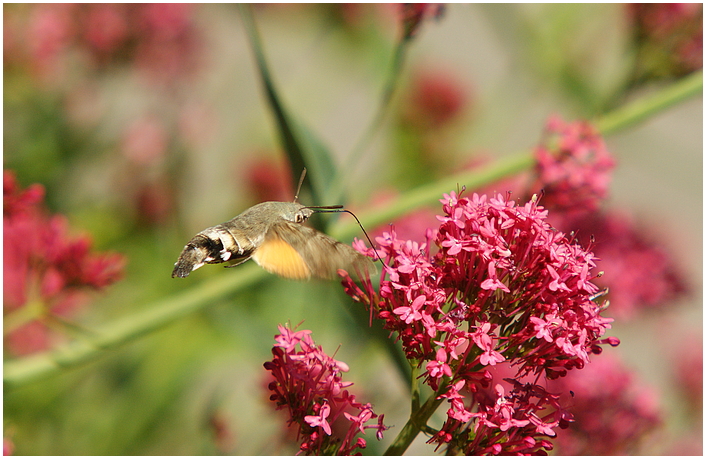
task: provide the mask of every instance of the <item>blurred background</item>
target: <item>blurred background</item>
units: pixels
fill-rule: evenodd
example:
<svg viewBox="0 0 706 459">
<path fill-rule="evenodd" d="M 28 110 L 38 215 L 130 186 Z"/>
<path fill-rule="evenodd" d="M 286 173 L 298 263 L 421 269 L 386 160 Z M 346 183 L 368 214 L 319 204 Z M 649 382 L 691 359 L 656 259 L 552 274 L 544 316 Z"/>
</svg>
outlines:
<svg viewBox="0 0 706 459">
<path fill-rule="evenodd" d="M 4 4 L 4 169 L 13 171 L 21 187 L 43 184 L 47 212 L 66 216 L 70 235 L 90 234 L 95 251 L 123 254 L 125 263 L 122 279 L 76 304 L 63 316 L 87 331 L 132 315 L 161 300 L 178 297 L 216 276 L 239 276 L 239 270 L 206 265 L 185 279 L 171 279 L 171 269 L 184 244 L 198 231 L 227 220 L 262 200 L 292 200 L 295 189 L 239 12 L 234 5 L 142 4 Z M 253 12 L 272 77 L 291 115 L 317 134 L 345 170 L 345 202 L 326 202 L 361 210 L 465 168 L 531 149 L 540 141 L 547 117 L 556 113 L 566 120 L 591 119 L 672 83 L 702 66 L 702 5 L 634 5 L 447 5 L 443 12 L 427 17 L 411 43 L 390 108 L 367 149 L 355 148 L 374 118 L 402 26 L 398 5 L 254 5 Z M 288 281 L 266 274 L 252 287 L 238 290 L 152 333 L 105 352 L 99 359 L 4 393 L 4 438 L 16 455 L 291 454 L 298 445 L 284 434 L 286 417 L 270 406 L 265 369 L 278 323 L 303 324 L 328 353 L 348 364 L 357 399 L 371 402 L 392 428 L 381 443 L 370 436 L 365 454 L 380 454 L 406 421 L 410 408 L 405 384 L 384 352 L 351 317 L 352 301 L 340 295 L 338 283 Z M 702 97 L 695 97 L 605 139 L 617 162 L 607 207 L 639 229 L 647 247 L 658 247 L 681 288 L 659 301 L 636 300 L 632 307 L 605 312 L 616 320 L 610 334 L 621 339 L 620 347 L 605 349 L 631 373 L 636 405 L 647 404 L 658 419 L 635 443 L 636 454 L 702 454 L 702 158 L 703 130 Z M 72 339 L 60 328 L 35 329 L 32 341 L 7 333 L 3 352 L 6 361 L 40 352 Z M 419 241 L 440 207 L 434 203 L 398 225 Z M 421 434 L 408 453 L 432 453 Z M 8 267 L 5 259 L 5 309 L 7 314 Z"/>
</svg>

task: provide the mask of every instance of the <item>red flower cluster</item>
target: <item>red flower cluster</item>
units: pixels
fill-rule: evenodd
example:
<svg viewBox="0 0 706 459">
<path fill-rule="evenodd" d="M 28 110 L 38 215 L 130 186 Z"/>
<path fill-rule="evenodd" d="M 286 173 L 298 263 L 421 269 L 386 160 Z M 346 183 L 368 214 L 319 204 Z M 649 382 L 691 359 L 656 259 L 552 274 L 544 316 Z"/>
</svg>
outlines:
<svg viewBox="0 0 706 459">
<path fill-rule="evenodd" d="M 25 20 L 19 7 L 14 9 L 6 26 L 9 45 L 5 48 L 11 59 L 20 63 L 26 56 L 30 56 L 29 64 L 41 77 L 54 78 L 76 63 L 71 61 L 74 57 L 70 51 L 79 54 L 83 61 L 98 69 L 107 67 L 116 61 L 125 60 L 135 64 L 152 78 L 166 84 L 192 70 L 196 62 L 198 39 L 193 17 L 194 7 L 188 4 L 38 4 L 28 8 L 29 15 Z"/>
<path fill-rule="evenodd" d="M 641 80 L 656 79 L 668 77 L 678 77 L 703 68 L 703 5 L 699 3 L 635 3 L 626 5 L 628 15 L 632 21 L 634 41 L 637 48 L 636 77 Z"/>
<path fill-rule="evenodd" d="M 690 288 L 670 251 L 646 235 L 628 216 L 615 212 L 589 214 L 575 218 L 564 215 L 552 215 L 552 224 L 564 230 L 573 229 L 580 241 L 587 243 L 589 239 L 595 241 L 595 252 L 601 261 L 601 267 L 606 274 L 597 281 L 598 286 L 610 287 L 609 299 L 612 313 L 615 317 L 626 319 L 634 317 L 642 310 L 655 310 L 664 308 L 673 301 L 689 292 Z"/>
<path fill-rule="evenodd" d="M 468 98 L 462 85 L 447 72 L 433 71 L 428 70 L 416 76 L 411 88 L 408 104 L 403 115 L 406 122 L 423 133 L 427 131 L 443 127 L 447 125 L 460 115 L 464 108 L 468 105 L 467 100 Z"/>
<path fill-rule="evenodd" d="M 371 428 L 377 429 L 377 438 L 381 440 L 383 431 L 387 429 L 383 424 L 383 415 L 379 416 L 373 412 L 371 405 L 357 402 L 354 395 L 345 389 L 353 384 L 342 380 L 342 373 L 348 371 L 347 365 L 328 356 L 320 346 L 316 346 L 309 330 L 293 331 L 287 327 L 279 325 L 280 334 L 275 337 L 277 344 L 272 348 L 273 359 L 263 365 L 275 377 L 268 387 L 273 393 L 269 398 L 277 404 L 278 409 L 288 408 L 290 417 L 289 424 L 299 424 L 298 438 L 305 437 L 299 452 L 309 455 L 350 455 L 357 449 L 362 449 L 366 447 L 365 439 L 356 436 Z M 378 417 L 377 424 L 367 425 L 369 421 Z"/>
<path fill-rule="evenodd" d="M 394 230 L 377 239 L 379 251 L 387 263 L 377 292 L 368 280 L 362 290 L 347 278 L 345 284 L 348 295 L 371 306 L 389 330 L 396 332 L 407 358 L 424 368 L 425 382 L 435 389 L 447 387 L 441 396 L 451 402 L 446 427 L 430 440 L 439 444 L 453 442 L 453 448 L 466 454 L 493 453 L 530 453 L 549 448 L 551 444 L 533 439 L 537 436 L 553 435 L 552 428 L 568 416 L 540 386 L 516 384 L 508 397 L 499 387 L 491 401 L 479 399 L 478 395 L 491 381 L 490 367 L 505 361 L 516 368 L 516 377 L 535 375 L 554 379 L 565 375 L 570 369 L 583 367 L 589 360 L 589 355 L 601 353 L 600 344 L 618 345 L 615 338 L 600 339 L 613 320 L 599 316 L 603 308 L 592 300 L 599 290 L 593 283 L 594 255 L 546 223 L 547 212 L 534 199 L 521 207 L 499 195 L 495 198 L 474 194 L 470 199 L 452 192 L 442 199 L 444 213 L 438 230 L 428 229 L 425 243 L 397 240 Z M 357 249 L 372 257 L 375 253 L 357 240 Z M 466 404 L 458 392 L 462 388 L 469 391 L 470 399 Z M 478 433 L 483 426 L 492 429 L 479 438 Z M 544 412 L 550 405 L 556 409 L 550 414 Z M 432 245 L 440 250 L 432 255 Z"/>
<path fill-rule="evenodd" d="M 91 253 L 91 240 L 86 236 L 73 239 L 68 237 L 67 222 L 63 216 L 48 216 L 41 206 L 45 190 L 39 185 L 33 185 L 23 192 L 17 182 L 13 173 L 4 171 L 4 306 L 5 322 L 11 329 L 6 338 L 14 353 L 23 354 L 45 349 L 49 344 L 47 330 L 39 320 L 47 314 L 67 315 L 85 300 L 86 289 L 101 289 L 117 281 L 121 276 L 124 261 L 122 256 L 114 254 L 98 255 Z"/>
<path fill-rule="evenodd" d="M 588 455 L 607 456 L 640 454 L 638 448 L 642 439 L 656 430 L 663 421 L 656 402 L 657 394 L 634 381 L 635 375 L 617 360 L 606 356 L 601 356 L 580 372 L 573 372 L 566 377 L 550 383 L 551 389 L 565 393 L 570 392 L 576 395 L 570 401 L 572 406 L 571 410 L 576 422 L 571 424 L 556 440 L 557 452 L 565 456 Z"/>
<path fill-rule="evenodd" d="M 586 244 L 595 241 L 594 253 L 602 262 L 602 268 L 607 274 L 596 283 L 600 286 L 610 286 L 609 298 L 615 315 L 625 318 L 633 316 L 641 308 L 655 308 L 687 292 L 688 286 L 668 251 L 652 241 L 625 216 L 612 212 L 598 213 L 601 202 L 606 198 L 615 162 L 595 128 L 585 122 L 567 123 L 555 116 L 547 121 L 547 132 L 549 139 L 535 149 L 536 167 L 536 180 L 528 189 L 520 190 L 519 195 L 528 199 L 532 194 L 543 192 L 542 204 L 551 211 L 549 220 L 553 226 L 567 232 L 572 231 L 581 243 Z"/>
<path fill-rule="evenodd" d="M 403 39 L 406 40 L 414 37 L 417 33 L 422 21 L 426 17 L 432 16 L 437 19 L 443 14 L 444 8 L 444 4 L 416 3 L 407 3 L 400 6 L 402 16 L 403 32 Z"/>
<path fill-rule="evenodd" d="M 536 148 L 534 154 L 537 162 L 535 168 L 537 176 L 535 185 L 531 189 L 542 189 L 544 194 L 542 201 L 547 208 L 568 213 L 587 213 L 597 210 L 601 201 L 606 198 L 615 161 L 607 149 L 598 131 L 587 122 L 566 123 L 557 117 L 551 117 L 546 124 L 546 140 Z"/>
</svg>

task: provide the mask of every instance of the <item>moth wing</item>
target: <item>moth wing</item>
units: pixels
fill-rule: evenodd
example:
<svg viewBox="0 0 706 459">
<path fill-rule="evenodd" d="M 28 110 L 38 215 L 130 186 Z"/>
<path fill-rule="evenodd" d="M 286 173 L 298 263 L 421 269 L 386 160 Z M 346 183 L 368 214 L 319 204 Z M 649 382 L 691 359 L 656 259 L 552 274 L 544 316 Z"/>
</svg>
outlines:
<svg viewBox="0 0 706 459">
<path fill-rule="evenodd" d="M 275 232 L 271 229 L 266 235 L 264 241 L 252 254 L 252 258 L 256 263 L 269 272 L 288 278 L 302 280 L 311 278 L 311 271 L 300 254 L 288 240 L 279 235 L 292 230 L 286 229 Z"/>
<path fill-rule="evenodd" d="M 348 245 L 344 244 L 329 236 L 311 228 L 290 222 L 284 221 L 276 224 L 271 227 L 266 236 L 263 244 L 252 257 L 264 268 L 281 276 L 299 279 L 305 279 L 311 276 L 324 279 L 336 279 L 338 269 L 344 269 L 353 277 L 367 277 L 375 272 L 375 267 L 370 258 L 364 256 Z M 270 257 L 266 250 L 267 260 L 270 264 L 269 268 L 258 261 L 256 257 L 258 253 L 263 247 L 271 245 L 284 255 L 280 258 Z M 285 245 L 298 255 L 298 258 L 284 249 Z M 297 275 L 287 275 L 293 272 Z"/>
</svg>

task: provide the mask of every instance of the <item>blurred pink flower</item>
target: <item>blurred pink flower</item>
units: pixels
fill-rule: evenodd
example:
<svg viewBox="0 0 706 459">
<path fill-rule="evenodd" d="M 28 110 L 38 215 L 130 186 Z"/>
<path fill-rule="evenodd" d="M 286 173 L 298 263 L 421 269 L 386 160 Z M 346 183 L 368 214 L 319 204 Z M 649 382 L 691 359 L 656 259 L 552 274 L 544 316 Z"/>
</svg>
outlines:
<svg viewBox="0 0 706 459">
<path fill-rule="evenodd" d="M 11 440 L 7 438 L 3 438 L 3 456 L 6 456 L 13 455 L 14 450 L 14 446 Z"/>
<path fill-rule="evenodd" d="M 46 314 L 68 315 L 85 302 L 87 291 L 101 289 L 115 282 L 121 277 L 124 258 L 116 254 L 91 254 L 91 240 L 86 236 L 72 238 L 68 236 L 68 225 L 63 215 L 49 216 L 41 206 L 44 190 L 38 185 L 34 185 L 25 190 L 21 189 L 12 172 L 4 171 L 4 214 L 3 218 L 4 246 L 4 304 L 5 324 L 15 326 L 4 336 L 13 352 L 19 354 L 33 352 L 46 348 L 51 341 L 43 324 L 38 321 Z M 9 319 L 14 312 L 25 307 L 34 307 L 30 318 L 18 323 Z"/>
<path fill-rule="evenodd" d="M 165 224 L 173 214 L 175 209 L 174 194 L 169 185 L 162 180 L 156 180 L 139 186 L 137 197 L 137 204 L 138 218 L 141 223 L 150 226 Z"/>
<path fill-rule="evenodd" d="M 192 74 L 196 69 L 199 58 L 198 47 L 200 40 L 196 31 L 194 20 L 195 5 L 183 3 L 174 4 L 160 3 L 138 5 L 135 12 L 136 34 L 140 39 L 136 47 L 135 64 L 143 70 L 150 80 L 168 86 L 172 80 Z"/>
<path fill-rule="evenodd" d="M 200 41 L 194 21 L 195 6 L 188 4 L 34 4 L 26 7 L 29 11 L 23 27 L 17 18 L 22 16 L 20 8 L 6 12 L 10 19 L 6 19 L 10 32 L 7 51 L 15 64 L 20 63 L 24 54 L 26 63 L 40 80 L 55 82 L 62 81 L 70 68 L 73 74 L 83 66 L 85 71 L 101 70 L 117 63 L 135 65 L 152 82 L 167 86 L 171 85 L 180 78 L 190 75 L 197 67 L 199 62 L 198 49 Z"/>
<path fill-rule="evenodd" d="M 255 202 L 273 201 L 290 202 L 294 197 L 295 191 L 289 167 L 285 159 L 276 158 L 271 155 L 264 153 L 259 154 L 255 153 L 256 158 L 250 161 L 245 167 L 245 182 L 250 195 L 252 196 Z M 237 168 L 241 170 L 241 165 Z"/>
<path fill-rule="evenodd" d="M 549 119 L 546 126 L 546 139 L 534 150 L 535 162 L 536 180 L 526 194 L 530 195 L 542 192 L 542 204 L 550 209 L 567 213 L 586 214 L 597 210 L 600 204 L 607 196 L 615 161 L 612 155 L 607 149 L 598 131 L 591 124 L 584 122 L 566 123 L 556 116 Z"/>
<path fill-rule="evenodd" d="M 40 78 L 46 78 L 53 74 L 64 72 L 61 61 L 62 54 L 75 38 L 77 31 L 73 16 L 78 7 L 73 4 L 50 3 L 33 5 L 27 28 L 23 30 L 32 68 Z"/>
<path fill-rule="evenodd" d="M 118 49 L 125 44 L 129 37 L 130 29 L 126 12 L 127 5 L 121 4 L 95 4 L 90 7 L 86 13 L 85 18 L 85 22 L 86 26 L 84 36 L 86 42 L 93 51 L 98 59 L 102 60 L 111 58 Z"/>
<path fill-rule="evenodd" d="M 651 389 L 643 386 L 637 381 L 633 373 L 626 369 L 617 359 L 607 356 L 600 356 L 593 359 L 592 363 L 582 370 L 570 373 L 567 377 L 548 383 L 548 389 L 565 394 L 573 394 L 569 401 L 575 421 L 555 439 L 557 453 L 564 456 L 589 455 L 595 456 L 640 454 L 639 445 L 662 424 L 663 416 L 658 406 L 657 394 Z"/>
<path fill-rule="evenodd" d="M 632 22 L 634 39 L 637 50 L 637 59 L 636 78 L 638 82 L 654 78 L 675 77 L 681 76 L 703 68 L 703 5 L 699 3 L 633 3 L 626 6 L 628 15 Z"/>
<path fill-rule="evenodd" d="M 594 282 L 599 286 L 609 288 L 610 311 L 615 316 L 626 319 L 635 317 L 640 312 L 650 310 L 665 309 L 671 302 L 690 293 L 688 284 L 677 262 L 670 251 L 659 243 L 657 237 L 651 237 L 638 227 L 627 214 L 614 211 L 575 216 L 558 213 L 552 213 L 551 223 L 563 231 L 574 231 L 577 239 L 584 244 L 593 243 L 594 252 L 600 261 L 598 266 L 605 274 Z"/>
<path fill-rule="evenodd" d="M 133 121 L 126 129 L 124 135 L 122 142 L 122 151 L 126 158 L 137 165 L 144 166 L 154 165 L 164 159 L 167 149 L 169 140 L 165 127 L 162 122 L 157 116 L 147 115 Z"/>
<path fill-rule="evenodd" d="M 464 108 L 468 105 L 466 93 L 461 84 L 457 81 L 447 72 L 426 70 L 415 77 L 410 90 L 409 101 L 406 108 L 405 117 L 406 121 L 419 129 L 430 129 L 442 127 L 450 122 L 459 115 Z"/>
</svg>

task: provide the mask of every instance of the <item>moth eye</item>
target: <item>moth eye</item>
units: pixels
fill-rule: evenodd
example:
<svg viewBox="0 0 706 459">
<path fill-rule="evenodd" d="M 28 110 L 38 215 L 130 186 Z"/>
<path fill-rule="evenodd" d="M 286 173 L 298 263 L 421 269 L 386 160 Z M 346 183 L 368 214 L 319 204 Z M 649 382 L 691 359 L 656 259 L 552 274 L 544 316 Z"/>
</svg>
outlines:
<svg viewBox="0 0 706 459">
<path fill-rule="evenodd" d="M 297 223 L 301 223 L 305 221 L 305 219 L 304 215 L 301 214 L 297 214 L 295 217 L 295 222 Z"/>
</svg>

